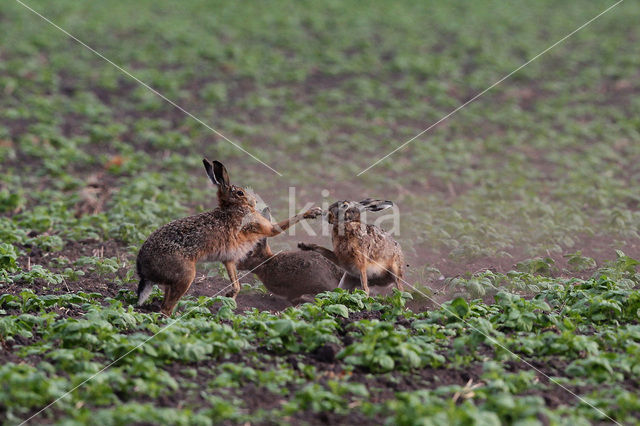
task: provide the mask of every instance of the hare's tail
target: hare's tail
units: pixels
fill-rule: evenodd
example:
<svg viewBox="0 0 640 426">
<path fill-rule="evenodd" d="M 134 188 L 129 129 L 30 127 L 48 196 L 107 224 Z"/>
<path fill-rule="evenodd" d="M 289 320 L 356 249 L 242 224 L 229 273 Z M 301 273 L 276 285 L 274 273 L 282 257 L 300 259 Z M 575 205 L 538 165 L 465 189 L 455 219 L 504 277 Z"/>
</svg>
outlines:
<svg viewBox="0 0 640 426">
<path fill-rule="evenodd" d="M 137 270 L 140 280 L 138 287 L 137 292 L 138 297 L 137 306 L 141 306 L 148 298 L 153 288 L 153 284 L 146 280 L 144 276 L 141 272 L 141 266 L 138 260 L 137 262 Z"/>
</svg>

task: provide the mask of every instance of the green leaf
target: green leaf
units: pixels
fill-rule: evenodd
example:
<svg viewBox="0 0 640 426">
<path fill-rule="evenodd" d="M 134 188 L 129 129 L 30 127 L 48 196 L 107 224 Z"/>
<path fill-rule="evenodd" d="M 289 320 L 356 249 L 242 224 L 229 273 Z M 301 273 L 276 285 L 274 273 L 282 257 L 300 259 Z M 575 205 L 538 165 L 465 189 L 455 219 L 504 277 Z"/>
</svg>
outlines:
<svg viewBox="0 0 640 426">
<path fill-rule="evenodd" d="M 394 361 L 390 356 L 386 355 L 379 355 L 374 358 L 374 362 L 378 364 L 382 371 L 392 371 L 395 364 Z"/>
<path fill-rule="evenodd" d="M 345 318 L 349 318 L 349 311 L 348 309 L 345 305 L 341 304 L 333 304 L 327 306 L 323 308 L 326 312 L 336 315 L 339 315 Z"/>
<path fill-rule="evenodd" d="M 469 312 L 469 306 L 467 302 L 464 298 L 460 297 L 458 297 L 451 302 L 450 307 L 454 313 L 455 312 L 460 318 L 465 318 L 466 316 Z"/>
<path fill-rule="evenodd" d="M 284 336 L 289 334 L 294 331 L 294 324 L 292 320 L 286 319 L 282 319 L 274 321 L 270 324 L 270 328 L 275 332 L 275 336 Z"/>
</svg>

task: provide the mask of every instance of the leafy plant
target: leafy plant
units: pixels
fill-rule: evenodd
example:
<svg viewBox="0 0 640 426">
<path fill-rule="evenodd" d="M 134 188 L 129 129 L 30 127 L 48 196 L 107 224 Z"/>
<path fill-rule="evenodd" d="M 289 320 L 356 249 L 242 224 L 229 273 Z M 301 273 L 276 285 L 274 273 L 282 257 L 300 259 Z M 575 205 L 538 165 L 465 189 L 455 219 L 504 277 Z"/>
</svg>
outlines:
<svg viewBox="0 0 640 426">
<path fill-rule="evenodd" d="M 572 270 L 578 272 L 594 268 L 596 267 L 596 263 L 594 259 L 589 257 L 583 256 L 580 250 L 574 253 L 563 256 L 568 259 L 567 261 L 571 269 Z"/>
<path fill-rule="evenodd" d="M 17 262 L 18 255 L 13 245 L 6 243 L 0 243 L 0 282 L 5 282 L 9 281 L 9 274 L 17 271 L 18 267 Z"/>
<path fill-rule="evenodd" d="M 423 367 L 427 365 L 434 366 L 441 365 L 444 361 L 444 357 L 437 353 L 435 346 L 425 336 L 411 336 L 405 328 L 394 328 L 392 324 L 376 321 L 362 320 L 353 324 L 352 328 L 359 332 L 356 336 L 358 340 L 345 348 L 338 354 L 338 358 L 343 359 L 346 363 L 365 367 L 374 372 L 383 372 L 397 369 L 407 369 Z"/>
<path fill-rule="evenodd" d="M 77 259 L 74 263 L 75 266 L 89 266 L 89 270 L 98 272 L 100 274 L 104 274 L 115 273 L 123 266 L 120 260 L 116 258 L 92 257 L 88 257 L 84 256 Z"/>
<path fill-rule="evenodd" d="M 536 258 L 530 259 L 520 262 L 516 263 L 516 268 L 518 271 L 525 272 L 531 274 L 537 274 L 548 275 L 552 272 L 555 263 L 553 259 L 549 257 L 545 257 L 543 258 Z"/>
<path fill-rule="evenodd" d="M 18 282 L 24 282 L 28 284 L 34 284 L 37 280 L 41 280 L 48 284 L 54 284 L 52 285 L 61 284 L 64 280 L 62 275 L 52 272 L 40 265 L 33 265 L 30 270 L 26 271 L 21 271 L 11 277 L 12 280 Z"/>
</svg>

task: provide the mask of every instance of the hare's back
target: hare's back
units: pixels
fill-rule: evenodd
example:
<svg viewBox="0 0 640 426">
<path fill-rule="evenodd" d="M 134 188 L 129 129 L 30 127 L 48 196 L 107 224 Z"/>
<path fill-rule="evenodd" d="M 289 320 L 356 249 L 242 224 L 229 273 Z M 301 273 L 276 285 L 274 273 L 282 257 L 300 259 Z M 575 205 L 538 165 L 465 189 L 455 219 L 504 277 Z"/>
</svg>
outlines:
<svg viewBox="0 0 640 426">
<path fill-rule="evenodd" d="M 224 223 L 219 214 L 215 210 L 171 221 L 159 228 L 151 234 L 142 246 L 139 253 L 140 258 L 151 256 L 155 258 L 162 257 L 178 257 L 195 260 L 200 257 L 203 251 L 211 248 L 215 242 L 224 240 L 230 232 L 228 225 Z"/>
<path fill-rule="evenodd" d="M 315 294 L 336 288 L 342 275 L 338 268 L 320 254 L 313 252 L 293 251 L 295 252 L 285 252 L 278 254 L 268 262 L 261 269 L 259 274 L 260 278 L 267 288 L 274 293 L 284 296 L 290 299 L 306 294 Z"/>
<path fill-rule="evenodd" d="M 277 255 L 265 265 L 272 269 L 276 269 L 284 275 L 291 276 L 308 276 L 311 274 L 318 275 L 316 274 L 335 276 L 335 270 L 338 269 L 335 265 L 320 254 L 312 251 L 293 251 L 289 252 L 283 252 Z"/>
<path fill-rule="evenodd" d="M 324 277 L 331 281 L 336 281 L 336 286 L 345 271 L 336 265 L 318 252 L 312 251 L 296 251 L 291 253 L 291 257 L 290 258 L 293 263 L 300 265 L 300 271 L 303 273 L 313 277 Z"/>
<path fill-rule="evenodd" d="M 371 225 L 367 225 L 366 245 L 368 248 L 372 257 L 380 259 L 396 257 L 403 257 L 401 247 L 397 241 L 395 241 L 391 235 L 378 227 Z"/>
</svg>

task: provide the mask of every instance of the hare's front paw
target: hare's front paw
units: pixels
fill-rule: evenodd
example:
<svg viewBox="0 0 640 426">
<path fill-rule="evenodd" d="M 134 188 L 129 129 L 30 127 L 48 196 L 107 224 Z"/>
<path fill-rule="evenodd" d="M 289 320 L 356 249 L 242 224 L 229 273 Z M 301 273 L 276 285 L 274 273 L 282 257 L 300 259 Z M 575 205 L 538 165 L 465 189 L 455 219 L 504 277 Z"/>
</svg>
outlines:
<svg viewBox="0 0 640 426">
<path fill-rule="evenodd" d="M 314 219 L 322 215 L 323 211 L 320 207 L 314 207 L 304 213 L 303 217 L 306 219 Z"/>
<path fill-rule="evenodd" d="M 310 251 L 315 250 L 318 246 L 315 244 L 309 244 L 300 242 L 299 244 L 298 242 L 298 248 L 304 251 Z"/>
</svg>

